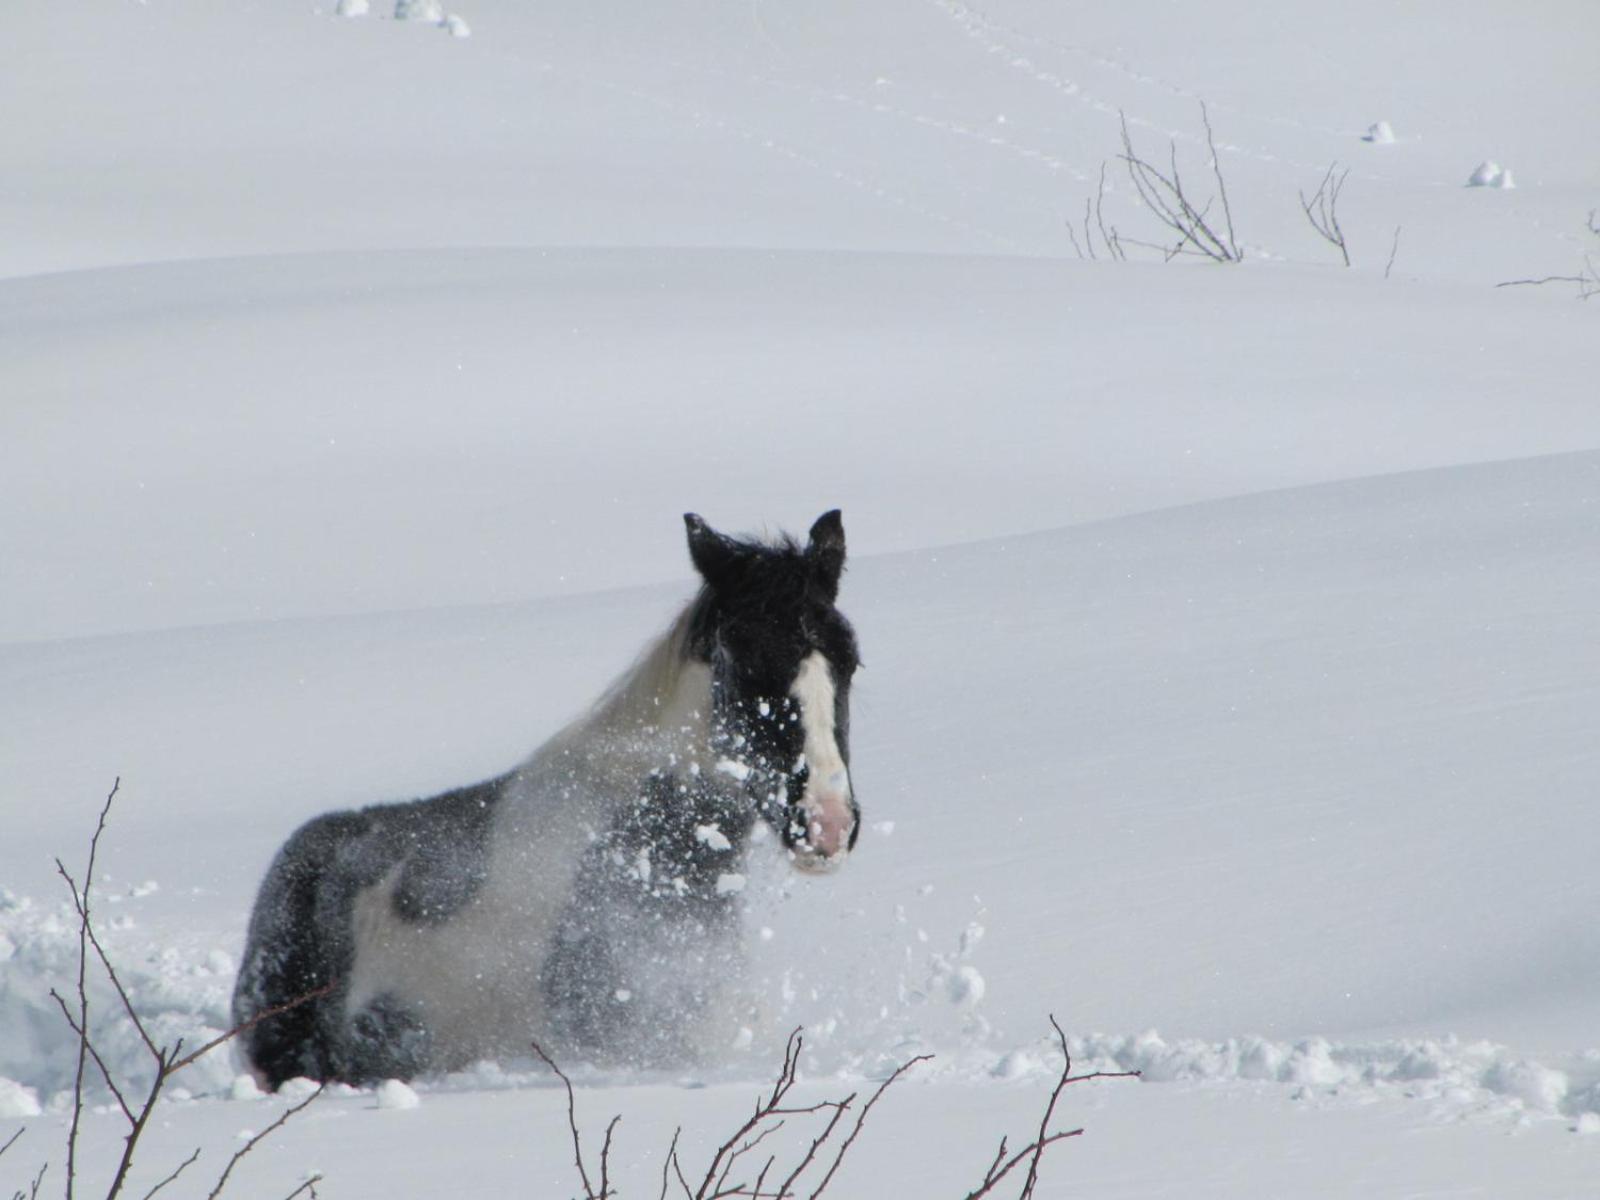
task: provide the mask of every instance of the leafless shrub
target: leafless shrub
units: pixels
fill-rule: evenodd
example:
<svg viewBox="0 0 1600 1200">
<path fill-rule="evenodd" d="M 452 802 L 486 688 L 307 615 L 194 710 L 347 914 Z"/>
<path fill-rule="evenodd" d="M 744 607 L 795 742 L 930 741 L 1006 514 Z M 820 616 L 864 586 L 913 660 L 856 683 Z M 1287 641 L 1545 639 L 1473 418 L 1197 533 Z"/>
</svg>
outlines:
<svg viewBox="0 0 1600 1200">
<path fill-rule="evenodd" d="M 799 1200 L 802 1177 L 826 1160 L 829 1165 L 808 1186 L 808 1200 L 817 1200 L 826 1192 L 880 1097 L 910 1070 L 934 1056 L 922 1055 L 908 1059 L 882 1080 L 858 1110 L 855 1106 L 860 1093 L 807 1105 L 789 1104 L 789 1095 L 796 1082 L 804 1039 L 798 1028 L 787 1039 L 783 1061 L 770 1091 L 758 1097 L 751 1115 L 717 1147 L 703 1173 L 687 1172 L 678 1150 L 682 1127 L 675 1130 L 662 1166 L 659 1200 L 680 1194 L 686 1200 Z M 1097 1072 L 1072 1076 L 1068 1043 L 1055 1019 L 1051 1018 L 1065 1062 L 1041 1116 L 1037 1134 L 1024 1147 L 1009 1153 L 1008 1140 L 1003 1137 L 980 1183 L 963 1200 L 975 1200 L 988 1195 L 1015 1169 L 1025 1162 L 1029 1165 L 1019 1200 L 1033 1196 L 1044 1152 L 1055 1143 L 1084 1134 L 1083 1129 L 1049 1130 L 1060 1095 L 1068 1085 L 1093 1079 L 1137 1077 L 1138 1072 Z M 584 1200 L 609 1200 L 617 1195 L 609 1180 L 609 1156 L 618 1115 L 607 1126 L 598 1162 L 598 1191 L 585 1161 L 571 1080 L 536 1042 L 532 1050 L 561 1081 L 565 1089 L 567 1118 Z M 791 1165 L 780 1167 L 778 1154 L 758 1154 L 768 1138 L 778 1133 L 791 1118 L 814 1118 L 816 1131 Z M 848 1133 L 835 1143 L 834 1138 L 853 1111 Z"/>
<path fill-rule="evenodd" d="M 1496 287 L 1523 286 L 1536 286 L 1559 282 L 1576 284 L 1578 298 L 1586 300 L 1600 293 L 1600 265 L 1589 251 L 1583 255 L 1583 267 L 1576 275 L 1559 275 L 1503 281 Z M 1600 239 L 1600 225 L 1597 221 L 1597 210 L 1590 210 L 1585 228 Z"/>
<path fill-rule="evenodd" d="M 1335 176 L 1339 164 L 1335 162 L 1330 165 L 1315 193 L 1309 199 L 1303 192 L 1299 193 L 1301 206 L 1308 220 L 1318 235 L 1335 246 L 1340 252 L 1346 267 L 1350 266 L 1351 262 L 1344 235 L 1338 219 L 1337 206 L 1343 186 L 1349 174 L 1349 168 Z"/>
<path fill-rule="evenodd" d="M 52 987 L 50 994 L 76 1037 L 77 1055 L 67 1142 L 65 1196 L 73 1200 L 79 1181 L 78 1143 L 86 1101 L 85 1083 L 92 1065 L 127 1123 L 122 1149 L 106 1194 L 106 1200 L 114 1200 L 127 1185 L 138 1146 L 166 1086 L 175 1075 L 260 1021 L 325 994 L 328 988 L 303 996 L 228 1030 L 187 1054 L 181 1038 L 169 1045 L 158 1044 L 135 1007 L 118 972 L 102 942 L 93 919 L 93 886 L 100 841 L 120 785 L 120 777 L 108 792 L 92 836 L 81 885 L 58 857 L 57 871 L 69 889 L 77 918 L 78 952 L 75 989 L 69 999 Z M 130 1080 L 119 1079 L 100 1052 L 91 1033 L 90 977 L 96 964 L 113 988 L 121 1009 L 142 1042 L 154 1069 L 150 1083 L 137 1095 Z M 321 1088 L 283 1113 L 278 1119 L 234 1153 L 207 1198 L 217 1200 L 241 1159 L 318 1096 Z M 201 1157 L 199 1148 L 143 1194 L 149 1200 L 177 1179 Z M 303 1182 L 290 1196 L 308 1193 L 315 1198 L 316 1177 Z M 34 1200 L 48 1164 L 40 1171 L 26 1200 Z M 24 1200 L 23 1193 L 17 1192 L 13 1200 Z M 15 1136 L 0 1152 L 10 1148 Z"/>
<path fill-rule="evenodd" d="M 1134 245 L 1147 245 L 1162 252 L 1167 260 L 1189 253 L 1220 262 L 1239 262 L 1243 256 L 1237 242 L 1225 183 L 1206 106 L 1201 103 L 1201 114 L 1217 194 L 1200 202 L 1186 187 L 1179 168 L 1176 141 L 1169 142 L 1169 166 L 1164 172 L 1136 151 L 1125 114 L 1120 114 L 1123 151 L 1120 157 L 1141 201 L 1178 239 L 1170 245 L 1154 245 L 1123 237 L 1119 241 Z M 1212 209 L 1221 209 L 1220 229 Z"/>
</svg>

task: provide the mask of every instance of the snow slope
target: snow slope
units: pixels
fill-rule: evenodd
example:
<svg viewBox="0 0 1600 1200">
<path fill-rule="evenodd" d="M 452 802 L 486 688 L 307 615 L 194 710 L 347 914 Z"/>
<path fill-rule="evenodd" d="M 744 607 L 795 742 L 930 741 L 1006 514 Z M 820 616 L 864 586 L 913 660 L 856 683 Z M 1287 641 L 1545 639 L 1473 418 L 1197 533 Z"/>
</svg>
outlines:
<svg viewBox="0 0 1600 1200">
<path fill-rule="evenodd" d="M 1600 338 L 1570 289 L 1489 286 L 1579 266 L 1600 185 L 1588 144 L 1595 20 L 1585 4 L 1254 6 L 984 4 L 542 6 L 461 0 L 470 34 L 301 3 L 19 0 L 0 48 L 0 249 L 0 1143 L 26 1125 L 0 1174 L 19 1183 L 60 1150 L 72 1050 L 47 993 L 70 977 L 74 944 L 52 856 L 75 863 L 111 779 L 123 777 L 100 878 L 108 942 L 161 1035 L 194 1038 L 221 1025 L 253 888 L 282 836 L 316 811 L 433 791 L 506 768 L 598 692 L 689 593 L 678 514 L 691 507 L 726 527 L 796 527 L 842 504 L 855 554 L 843 596 L 865 650 L 853 729 L 867 833 L 846 872 L 818 881 L 753 864 L 749 992 L 766 1016 L 753 1041 L 691 1079 L 578 1071 L 589 1128 L 623 1111 L 618 1165 L 629 1193 L 654 1194 L 672 1128 L 701 1156 L 744 1110 L 792 1024 L 808 1027 L 807 1095 L 838 1094 L 924 1050 L 939 1058 L 887 1097 L 831 1194 L 939 1196 L 968 1190 L 1001 1134 L 1027 1130 L 1056 1069 L 1045 1014 L 1063 1021 L 1078 1065 L 1146 1074 L 1069 1090 L 1061 1119 L 1090 1133 L 1054 1151 L 1040 1195 L 1583 1196 L 1600 1174 L 1600 949 L 1592 920 L 1600 489 Z M 528 1062 L 386 1092 L 327 1096 L 252 1157 L 227 1194 L 281 1196 L 316 1168 L 330 1197 L 574 1191 L 559 1095 Z M 1127 116 L 1135 141 L 1205 179 L 1197 100 L 1207 100 L 1247 263 L 1080 262 L 1068 237 Z M 191 1072 L 139 1161 L 144 1190 L 198 1144 L 209 1173 L 286 1102 L 248 1097 L 221 1055 Z M 1346 164 L 1350 272 L 1307 229 L 1296 200 L 1335 158 Z M 90 1185 L 120 1145 L 120 1116 L 97 1110 L 86 1125 Z M 1127 236 L 1155 235 L 1111 171 L 1106 212 Z M 1464 186 L 1486 158 L 1516 173 L 1516 190 Z M 107 1024 L 111 1062 L 141 1068 L 133 1031 Z"/>
</svg>

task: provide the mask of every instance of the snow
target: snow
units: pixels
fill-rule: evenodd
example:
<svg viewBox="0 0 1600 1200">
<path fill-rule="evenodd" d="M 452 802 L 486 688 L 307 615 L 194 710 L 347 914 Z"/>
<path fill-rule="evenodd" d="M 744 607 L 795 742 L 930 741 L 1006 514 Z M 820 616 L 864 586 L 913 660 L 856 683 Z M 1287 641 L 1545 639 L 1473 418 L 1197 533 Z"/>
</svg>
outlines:
<svg viewBox="0 0 1600 1200">
<path fill-rule="evenodd" d="M 410 1086 L 398 1079 L 388 1079 L 379 1084 L 374 1091 L 378 1109 L 393 1110 L 408 1110 L 418 1108 L 422 1102 L 417 1092 Z"/>
<path fill-rule="evenodd" d="M 1516 186 L 1512 172 L 1491 160 L 1485 160 L 1476 167 L 1468 178 L 1468 187 L 1484 187 L 1500 189 L 1510 189 Z"/>
<path fill-rule="evenodd" d="M 1589 128 L 1600 94 L 1575 1 L 1540 14 L 1493 2 L 1463 23 L 1449 7 L 1059 6 L 1032 0 L 717 7 L 667 0 L 621 16 L 599 7 L 217 1 L 22 3 L 0 56 L 7 187 L 0 217 L 0 829 L 0 1142 L 27 1126 L 1 1165 L 18 1183 L 61 1153 L 77 1047 L 48 993 L 71 983 L 77 931 L 53 858 L 78 870 L 100 801 L 122 776 L 96 879 L 100 928 L 132 1001 L 159 1035 L 197 1045 L 222 1030 L 253 889 L 283 836 L 315 812 L 436 791 L 505 769 L 584 708 L 691 592 L 678 514 L 698 510 L 719 526 L 798 530 L 840 505 L 853 552 L 841 599 L 863 643 L 850 732 L 865 831 L 851 862 L 825 879 L 795 877 L 770 838 L 722 876 L 749 903 L 749 963 L 720 1058 L 674 1076 L 571 1066 L 587 1132 L 621 1112 L 616 1167 L 626 1189 L 653 1195 L 673 1128 L 696 1163 L 741 1119 L 800 1023 L 806 1102 L 855 1090 L 919 1052 L 937 1056 L 885 1096 L 829 1195 L 950 1195 L 973 1186 L 999 1137 L 1029 1130 L 1062 1062 L 1047 1017 L 1061 1021 L 1076 1070 L 1143 1073 L 1069 1088 L 1059 1116 L 1088 1134 L 1051 1151 L 1039 1196 L 1581 1196 L 1600 1170 L 1600 884 L 1592 868 L 1600 711 L 1600 337 L 1571 291 L 1491 285 L 1573 270 L 1599 183 Z M 574 1192 L 563 1092 L 529 1060 L 325 1094 L 241 1164 L 227 1195 L 279 1197 L 315 1173 L 326 1196 Z M 1066 235 L 1117 149 L 1117 118 L 1203 176 L 1205 100 L 1247 264 L 1079 261 Z M 131 1185 L 143 1193 L 198 1145 L 211 1162 L 315 1089 L 299 1080 L 268 1098 L 224 1051 L 186 1070 L 152 1124 Z M 1354 266 L 1331 269 L 1297 202 L 1335 160 L 1352 168 L 1340 212 Z M 90 993 L 109 1065 L 147 1083 L 149 1056 L 103 980 Z M 84 1189 L 109 1181 L 123 1121 L 94 1088 L 83 1132 Z M 1112 168 L 1104 210 L 1126 238 L 1159 236 Z"/>
</svg>

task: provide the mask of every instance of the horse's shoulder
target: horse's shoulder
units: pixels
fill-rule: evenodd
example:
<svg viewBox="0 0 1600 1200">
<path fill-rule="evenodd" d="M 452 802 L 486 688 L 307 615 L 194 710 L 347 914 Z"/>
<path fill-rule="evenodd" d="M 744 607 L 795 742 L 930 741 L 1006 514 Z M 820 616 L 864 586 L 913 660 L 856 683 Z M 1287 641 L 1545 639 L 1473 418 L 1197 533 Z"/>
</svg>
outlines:
<svg viewBox="0 0 1600 1200">
<path fill-rule="evenodd" d="M 395 915 L 410 923 L 435 924 L 447 920 L 477 896 L 488 874 L 490 833 L 507 778 L 503 776 L 402 806 L 392 816 L 392 848 L 402 864 L 392 899 Z"/>
</svg>

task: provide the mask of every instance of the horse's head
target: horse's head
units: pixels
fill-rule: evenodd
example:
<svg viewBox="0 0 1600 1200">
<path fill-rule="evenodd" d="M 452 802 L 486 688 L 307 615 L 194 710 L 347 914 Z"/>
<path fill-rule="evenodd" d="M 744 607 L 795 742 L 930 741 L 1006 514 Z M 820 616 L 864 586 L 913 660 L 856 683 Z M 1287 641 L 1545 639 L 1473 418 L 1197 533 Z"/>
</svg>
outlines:
<svg viewBox="0 0 1600 1200">
<path fill-rule="evenodd" d="M 856 842 L 860 817 L 849 769 L 849 691 L 858 660 L 853 629 L 834 604 L 846 554 L 841 514 L 835 509 L 816 520 L 804 548 L 786 537 L 775 544 L 731 538 L 712 530 L 698 515 L 686 514 L 690 555 L 706 586 L 694 608 L 689 650 L 711 667 L 713 736 L 722 759 L 716 769 L 746 782 L 762 816 L 775 828 L 801 868 L 817 871 L 837 865 Z"/>
</svg>

